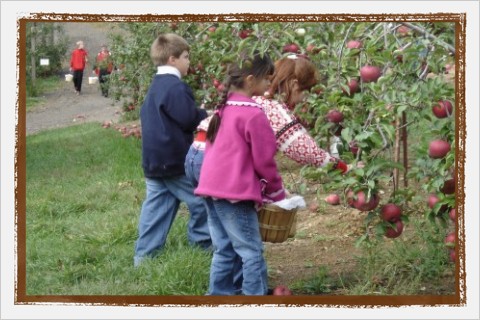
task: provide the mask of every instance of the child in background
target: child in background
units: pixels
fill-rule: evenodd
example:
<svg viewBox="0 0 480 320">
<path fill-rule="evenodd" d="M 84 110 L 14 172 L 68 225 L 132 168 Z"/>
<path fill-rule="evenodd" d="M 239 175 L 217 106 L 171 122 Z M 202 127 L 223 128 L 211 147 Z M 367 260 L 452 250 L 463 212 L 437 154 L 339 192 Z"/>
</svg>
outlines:
<svg viewBox="0 0 480 320">
<path fill-rule="evenodd" d="M 100 86 L 103 97 L 108 97 L 108 82 L 109 76 L 112 72 L 114 67 L 111 55 L 106 45 L 102 45 L 101 50 L 97 55 L 96 60 L 95 66 L 94 70 L 99 79 Z"/>
<path fill-rule="evenodd" d="M 76 44 L 77 48 L 72 52 L 70 62 L 70 72 L 73 72 L 73 82 L 76 94 L 80 96 L 81 90 L 84 70 L 86 65 L 88 61 L 88 52 L 84 49 L 84 45 L 83 41 L 78 41 Z"/>
<path fill-rule="evenodd" d="M 167 236 L 175 217 L 181 201 L 186 203 L 190 212 L 190 217 L 187 234 L 189 242 L 206 249 L 211 248 L 211 242 L 208 226 L 206 209 L 202 200 L 193 194 L 194 187 L 186 177 L 184 167 L 185 157 L 190 146 L 193 141 L 193 134 L 200 121 L 208 116 L 206 111 L 197 107 L 190 87 L 180 79 L 187 74 L 189 67 L 189 45 L 183 38 L 175 34 L 161 34 L 156 38 L 151 47 L 151 58 L 157 68 L 157 73 L 154 77 L 141 109 L 140 114 L 142 129 L 142 165 L 146 182 L 146 198 L 142 206 L 138 227 L 139 234 L 135 248 L 134 265 L 138 266 L 145 257 L 152 257 L 162 249 L 165 244 Z"/>
<path fill-rule="evenodd" d="M 209 210 L 208 219 L 214 250 L 210 272 L 209 295 L 232 295 L 240 293 L 246 295 L 267 295 L 267 269 L 263 254 L 264 249 L 259 229 L 257 209 L 264 202 L 275 202 L 285 198 L 285 191 L 275 162 L 276 144 L 275 136 L 261 107 L 250 98 L 254 95 L 262 94 L 268 88 L 269 79 L 275 67 L 267 54 L 254 53 L 254 57 L 245 57 L 241 65 L 233 64 L 229 67 L 224 101 L 218 107 L 209 124 L 206 136 L 207 141 L 204 159 L 198 185 L 195 194 L 206 198 L 207 205 L 214 210 Z M 234 274 L 241 269 L 243 274 L 243 281 L 239 292 L 234 286 Z"/>
</svg>

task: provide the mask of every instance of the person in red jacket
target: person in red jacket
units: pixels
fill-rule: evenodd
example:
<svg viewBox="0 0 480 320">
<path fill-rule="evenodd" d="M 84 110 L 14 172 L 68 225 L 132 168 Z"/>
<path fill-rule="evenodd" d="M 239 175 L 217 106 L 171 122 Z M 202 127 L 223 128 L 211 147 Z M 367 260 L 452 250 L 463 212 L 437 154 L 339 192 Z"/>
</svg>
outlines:
<svg viewBox="0 0 480 320">
<path fill-rule="evenodd" d="M 95 72 L 99 78 L 100 86 L 103 97 L 108 97 L 108 80 L 109 76 L 113 70 L 114 67 L 111 55 L 106 45 L 102 45 L 101 50 L 97 55 L 96 59 L 95 68 Z"/>
<path fill-rule="evenodd" d="M 79 95 L 81 91 L 82 82 L 83 78 L 83 74 L 86 64 L 88 61 L 88 52 L 84 49 L 84 45 L 83 41 L 78 41 L 76 44 L 77 48 L 72 52 L 70 62 L 70 72 L 73 72 L 73 81 L 75 90 L 77 95 Z"/>
</svg>

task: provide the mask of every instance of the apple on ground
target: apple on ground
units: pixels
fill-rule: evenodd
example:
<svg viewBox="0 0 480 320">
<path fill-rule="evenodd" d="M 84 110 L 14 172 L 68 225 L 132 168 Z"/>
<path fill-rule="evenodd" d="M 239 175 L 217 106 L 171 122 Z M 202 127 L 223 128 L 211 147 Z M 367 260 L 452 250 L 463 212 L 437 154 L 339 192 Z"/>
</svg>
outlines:
<svg viewBox="0 0 480 320">
<path fill-rule="evenodd" d="M 404 225 L 403 226 L 403 222 L 401 220 L 397 220 L 399 221 L 394 222 L 395 226 L 388 226 L 385 232 L 385 236 L 388 238 L 396 238 L 402 234 Z"/>
<path fill-rule="evenodd" d="M 340 203 L 340 199 L 339 195 L 335 194 L 329 194 L 325 199 L 326 202 L 331 205 L 339 205 Z"/>
<path fill-rule="evenodd" d="M 402 211 L 401 210 L 398 206 L 392 203 L 388 203 L 383 206 L 380 213 L 381 217 L 384 221 L 393 222 L 400 220 Z"/>
<path fill-rule="evenodd" d="M 434 140 L 430 142 L 429 146 L 429 150 L 428 152 L 430 157 L 434 159 L 440 159 L 446 156 L 450 150 L 451 149 L 450 145 L 447 141 L 439 139 L 438 140 Z"/>
<path fill-rule="evenodd" d="M 437 118 L 445 118 L 451 115 L 452 115 L 453 107 L 451 102 L 447 100 L 440 100 L 437 104 L 432 107 L 432 111 Z"/>
<path fill-rule="evenodd" d="M 290 289 L 287 286 L 283 285 L 277 285 L 273 290 L 273 295 L 292 295 L 292 293 Z"/>
<path fill-rule="evenodd" d="M 366 65 L 360 68 L 360 76 L 362 81 L 366 83 L 372 82 L 376 82 L 381 75 L 382 73 L 381 69 L 379 67 L 370 65 Z"/>
</svg>

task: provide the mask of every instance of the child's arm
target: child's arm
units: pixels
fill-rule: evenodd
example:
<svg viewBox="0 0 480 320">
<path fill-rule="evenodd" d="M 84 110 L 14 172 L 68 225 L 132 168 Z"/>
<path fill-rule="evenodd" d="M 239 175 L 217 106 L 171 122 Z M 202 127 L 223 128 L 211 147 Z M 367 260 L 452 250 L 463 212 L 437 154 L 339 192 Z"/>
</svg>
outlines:
<svg viewBox="0 0 480 320">
<path fill-rule="evenodd" d="M 264 196 L 265 196 L 273 201 L 279 201 L 285 198 L 286 194 L 283 186 L 282 179 L 277 168 L 275 159 L 276 149 L 276 142 L 274 133 L 269 124 L 268 120 L 264 114 L 258 114 L 249 121 L 246 125 L 246 135 L 251 147 L 252 157 L 255 170 L 259 178 L 265 183 Z"/>
<path fill-rule="evenodd" d="M 201 109 L 197 107 L 191 90 L 185 83 L 180 83 L 173 86 L 167 98 L 164 111 L 184 130 L 193 132 L 202 120 L 207 117 L 207 113 L 205 109 Z"/>
</svg>

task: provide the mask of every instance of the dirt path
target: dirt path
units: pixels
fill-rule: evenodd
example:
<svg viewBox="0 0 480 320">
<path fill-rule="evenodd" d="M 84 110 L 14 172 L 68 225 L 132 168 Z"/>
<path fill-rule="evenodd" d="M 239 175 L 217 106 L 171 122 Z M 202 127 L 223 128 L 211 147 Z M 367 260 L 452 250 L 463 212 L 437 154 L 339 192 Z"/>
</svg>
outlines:
<svg viewBox="0 0 480 320">
<path fill-rule="evenodd" d="M 74 47 L 76 41 L 83 40 L 89 53 L 89 58 L 90 62 L 87 66 L 84 75 L 82 87 L 82 93 L 79 97 L 74 93 L 73 82 L 63 82 L 59 89 L 54 92 L 45 95 L 45 102 L 35 107 L 26 114 L 26 131 L 27 135 L 36 133 L 43 130 L 68 126 L 73 124 L 96 121 L 101 122 L 108 120 L 115 122 L 119 121 L 121 109 L 121 105 L 119 102 L 115 103 L 111 99 L 103 97 L 100 92 L 99 84 L 88 84 L 88 77 L 92 75 L 92 63 L 102 44 L 106 43 L 108 46 L 108 26 L 97 23 L 63 23 L 64 30 L 70 41 L 70 46 L 66 56 L 66 62 L 64 68 L 64 74 L 68 73 L 68 63 L 70 54 Z"/>
</svg>

